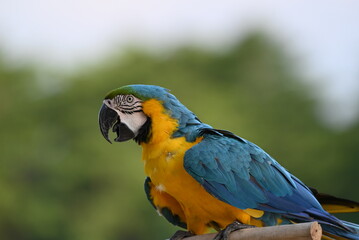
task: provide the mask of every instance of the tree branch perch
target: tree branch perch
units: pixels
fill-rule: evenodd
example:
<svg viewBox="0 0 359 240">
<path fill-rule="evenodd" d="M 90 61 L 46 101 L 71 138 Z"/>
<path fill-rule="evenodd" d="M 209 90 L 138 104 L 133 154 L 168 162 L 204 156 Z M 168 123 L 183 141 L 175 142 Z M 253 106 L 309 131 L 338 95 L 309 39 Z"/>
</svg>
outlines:
<svg viewBox="0 0 359 240">
<path fill-rule="evenodd" d="M 269 227 L 253 228 L 245 229 L 234 232 L 230 234 L 229 240 L 291 240 L 320 240 L 322 236 L 322 228 L 318 222 L 312 222 L 308 223 L 294 224 L 275 226 Z M 185 238 L 187 240 L 211 240 L 216 236 L 215 232 L 210 234 L 198 235 L 196 236 Z"/>
</svg>

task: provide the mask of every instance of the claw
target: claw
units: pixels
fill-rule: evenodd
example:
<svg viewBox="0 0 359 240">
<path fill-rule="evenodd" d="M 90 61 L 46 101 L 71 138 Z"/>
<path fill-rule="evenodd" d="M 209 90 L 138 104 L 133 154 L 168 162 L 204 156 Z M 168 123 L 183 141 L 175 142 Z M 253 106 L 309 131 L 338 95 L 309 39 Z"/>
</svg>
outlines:
<svg viewBox="0 0 359 240">
<path fill-rule="evenodd" d="M 234 221 L 234 222 L 230 224 L 224 229 L 219 232 L 214 239 L 215 240 L 229 240 L 229 235 L 233 232 L 237 230 L 240 230 L 249 228 L 253 228 L 256 226 L 251 225 L 243 224 L 237 221 Z"/>
<path fill-rule="evenodd" d="M 181 240 L 188 237 L 194 236 L 196 234 L 190 233 L 192 232 L 179 230 L 175 232 L 175 234 L 168 240 Z"/>
</svg>

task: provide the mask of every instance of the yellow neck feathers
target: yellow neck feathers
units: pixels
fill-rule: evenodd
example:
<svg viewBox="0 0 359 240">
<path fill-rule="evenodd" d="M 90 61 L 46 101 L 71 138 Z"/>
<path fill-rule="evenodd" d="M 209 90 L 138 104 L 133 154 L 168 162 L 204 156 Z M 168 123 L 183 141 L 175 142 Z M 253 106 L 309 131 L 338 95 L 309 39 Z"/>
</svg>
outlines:
<svg viewBox="0 0 359 240">
<path fill-rule="evenodd" d="M 149 144 L 155 144 L 165 140 L 169 139 L 173 133 L 178 127 L 178 123 L 176 119 L 171 118 L 164 108 L 161 102 L 154 99 L 143 102 L 143 111 L 146 115 L 150 117 L 152 121 L 151 132 L 152 135 Z"/>
</svg>

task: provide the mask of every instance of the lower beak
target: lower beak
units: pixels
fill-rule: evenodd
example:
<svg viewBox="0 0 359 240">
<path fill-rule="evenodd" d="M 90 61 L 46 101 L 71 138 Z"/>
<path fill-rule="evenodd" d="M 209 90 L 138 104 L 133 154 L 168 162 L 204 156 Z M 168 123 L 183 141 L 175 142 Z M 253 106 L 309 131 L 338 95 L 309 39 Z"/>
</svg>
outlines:
<svg viewBox="0 0 359 240">
<path fill-rule="evenodd" d="M 99 118 L 99 125 L 101 132 L 103 136 L 108 142 L 112 143 L 109 138 L 108 132 L 109 134 L 109 129 L 115 124 L 118 118 L 118 116 L 117 112 L 113 110 L 106 106 L 106 104 L 103 104 L 100 110 L 98 118 Z"/>
</svg>

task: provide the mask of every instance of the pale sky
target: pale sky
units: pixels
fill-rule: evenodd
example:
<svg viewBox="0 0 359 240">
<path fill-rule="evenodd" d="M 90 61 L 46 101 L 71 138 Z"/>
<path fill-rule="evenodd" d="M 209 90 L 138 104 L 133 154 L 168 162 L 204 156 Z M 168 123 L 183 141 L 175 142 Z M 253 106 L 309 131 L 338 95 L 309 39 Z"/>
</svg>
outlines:
<svg viewBox="0 0 359 240">
<path fill-rule="evenodd" d="M 153 51 L 158 51 L 187 43 L 194 43 L 201 46 L 218 48 L 228 45 L 242 36 L 250 29 L 259 27 L 264 29 L 271 34 L 303 64 L 301 70 L 304 74 L 324 84 L 323 91 L 325 114 L 331 114 L 333 121 L 349 121 L 359 110 L 359 0 L 353 0 L 289 0 L 223 0 L 219 1 L 205 0 L 134 0 L 128 1 L 114 0 L 0 0 L 0 50 L 15 62 L 25 59 L 31 59 L 43 64 L 69 69 L 83 62 L 93 62 L 109 53 L 116 47 L 120 48 L 132 43 L 144 46 Z"/>
</svg>

